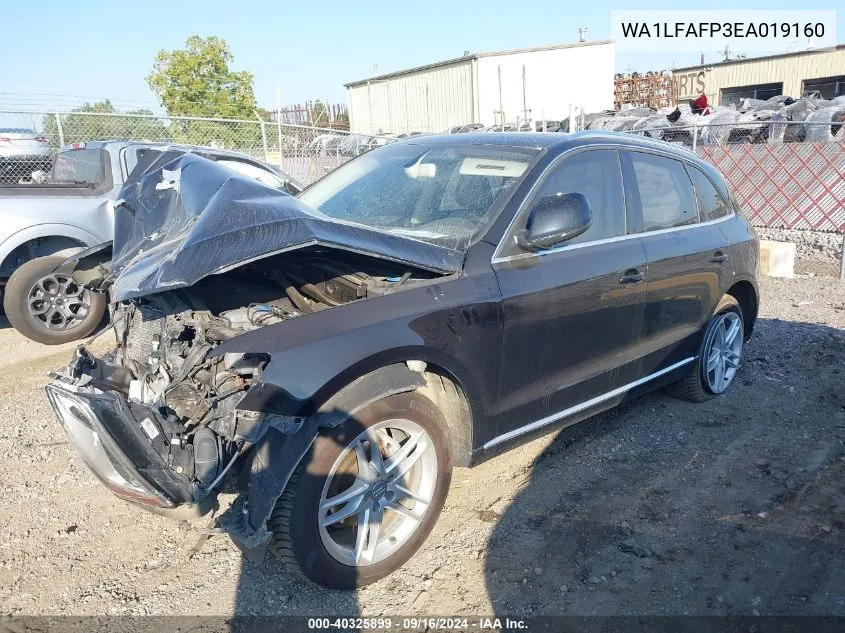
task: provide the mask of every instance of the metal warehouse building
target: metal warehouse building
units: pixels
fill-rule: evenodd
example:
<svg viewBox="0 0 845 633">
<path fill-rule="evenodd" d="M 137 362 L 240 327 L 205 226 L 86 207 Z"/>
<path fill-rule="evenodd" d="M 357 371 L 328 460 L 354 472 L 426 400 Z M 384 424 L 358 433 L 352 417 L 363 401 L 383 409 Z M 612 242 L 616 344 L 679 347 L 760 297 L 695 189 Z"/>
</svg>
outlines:
<svg viewBox="0 0 845 633">
<path fill-rule="evenodd" d="M 583 109 L 588 112 L 611 108 L 613 104 L 614 48 L 612 41 L 584 41 L 578 43 L 465 55 L 461 57 L 346 84 L 351 131 L 364 134 L 426 132 L 442 132 L 451 127 L 475 123 L 493 125 L 545 119 L 560 120 L 569 116 L 571 109 Z"/>
<path fill-rule="evenodd" d="M 839 45 L 835 49 L 813 50 L 752 58 L 731 60 L 713 64 L 675 69 L 673 73 L 679 101 L 687 101 L 704 92 L 711 103 L 721 105 L 737 103 L 746 98 L 766 99 L 781 94 L 798 98 L 816 92 L 827 99 L 845 94 L 845 45 Z"/>
</svg>

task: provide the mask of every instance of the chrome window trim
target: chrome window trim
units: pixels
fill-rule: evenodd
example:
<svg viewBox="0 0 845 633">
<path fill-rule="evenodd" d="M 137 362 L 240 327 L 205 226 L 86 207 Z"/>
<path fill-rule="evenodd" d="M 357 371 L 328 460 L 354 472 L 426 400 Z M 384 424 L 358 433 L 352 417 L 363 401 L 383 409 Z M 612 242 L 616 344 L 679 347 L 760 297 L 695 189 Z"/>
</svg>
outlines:
<svg viewBox="0 0 845 633">
<path fill-rule="evenodd" d="M 691 229 L 730 220 L 737 215 L 733 210 L 730 214 L 714 220 L 676 227 L 623 235 L 575 244 L 563 243 L 557 247 L 505 256 L 501 254 L 519 218 L 526 212 L 527 206 L 550 171 L 573 154 L 594 149 L 605 149 L 638 151 L 657 155 L 696 167 L 695 162 L 686 158 L 657 148 L 645 147 L 620 142 L 611 144 L 607 143 L 586 145 L 566 150 L 557 157 L 545 168 L 526 195 L 507 227 L 491 259 L 491 265 L 557 253 L 569 249 L 575 249 L 591 246 Z M 623 178 L 623 207 L 625 211 L 625 222 L 627 231 L 627 206 L 624 194 L 624 181 L 621 168 L 621 157 L 617 154 L 620 165 L 620 178 Z M 695 197 L 694 183 L 690 177 L 690 183 Z M 696 210 L 699 211 L 696 197 Z"/>
<path fill-rule="evenodd" d="M 712 225 L 727 221 L 735 217 L 736 213 L 732 211 L 730 215 L 704 222 L 688 225 L 639 233 L 596 240 L 575 244 L 563 244 L 557 247 L 537 251 L 520 253 L 515 255 L 500 257 L 495 255 L 491 260 L 492 264 L 516 261 L 530 257 L 541 256 L 560 252 L 566 250 L 573 250 L 585 247 L 634 239 L 639 239 L 656 235 L 684 231 L 704 226 Z"/>
<path fill-rule="evenodd" d="M 725 204 L 725 206 L 729 211 L 728 215 L 717 218 L 717 220 L 724 219 L 733 214 L 733 206 L 728 199 L 727 201 L 722 192 L 710 176 L 704 170 L 690 162 L 685 166 L 689 169 L 696 169 L 714 189 L 719 197 Z M 688 175 L 692 184 L 697 206 L 699 211 L 699 217 L 703 216 L 700 202 L 698 199 L 698 193 L 697 188 L 693 180 L 691 175 Z"/>
<path fill-rule="evenodd" d="M 700 224 L 702 217 L 693 181 L 690 176 L 688 168 L 693 166 L 690 161 L 674 158 L 673 160 L 680 163 L 685 176 L 690 187 L 690 191 L 692 194 L 692 201 L 697 220 L 692 224 L 686 224 L 669 228 L 682 228 L 688 226 L 694 226 Z M 642 151 L 638 153 L 651 153 L 663 158 L 668 158 L 652 152 Z M 632 170 L 636 173 L 636 168 L 633 163 L 633 157 L 631 163 Z M 640 193 L 640 206 L 642 212 L 642 196 Z M 634 172 L 634 179 L 639 180 Z M 658 229 L 659 232 L 667 229 Z M 638 189 L 639 192 L 639 183 L 637 183 Z M 642 234 L 647 233 L 645 230 Z"/>
<path fill-rule="evenodd" d="M 613 398 L 650 381 L 695 361 L 696 357 L 689 357 L 661 370 L 583 402 L 531 423 L 495 437 L 484 444 L 483 449 L 489 449 L 501 443 L 538 429 Z"/>
</svg>

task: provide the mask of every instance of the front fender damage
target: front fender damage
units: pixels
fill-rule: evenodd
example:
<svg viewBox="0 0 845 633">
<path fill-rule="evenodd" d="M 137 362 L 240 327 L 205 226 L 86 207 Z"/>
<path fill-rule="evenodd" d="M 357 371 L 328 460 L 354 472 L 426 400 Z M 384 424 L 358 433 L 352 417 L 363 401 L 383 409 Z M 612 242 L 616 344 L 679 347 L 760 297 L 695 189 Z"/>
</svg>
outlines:
<svg viewBox="0 0 845 633">
<path fill-rule="evenodd" d="M 322 430 L 336 427 L 367 406 L 388 396 L 425 387 L 425 363 L 389 364 L 354 381 L 331 398 L 312 416 L 304 418 L 267 414 L 258 414 L 261 419 L 252 438 L 243 439 L 257 441 L 240 472 L 237 500 L 218 518 L 218 524 L 249 559 L 260 563 L 265 557 L 272 535 L 267 525 L 278 499 L 285 489 L 292 475 Z"/>
<path fill-rule="evenodd" d="M 320 417 L 316 415 L 305 420 L 293 435 L 286 434 L 272 426 L 268 428 L 258 445 L 251 451 L 248 462 L 242 467 L 240 481 L 246 480 L 245 489 L 241 488 L 238 498 L 219 518 L 218 525 L 226 531 L 234 542 L 248 558 L 257 561 L 264 559 L 271 535 L 266 525 L 278 498 L 282 493 L 296 467 L 305 455 L 316 438 L 320 427 Z"/>
</svg>

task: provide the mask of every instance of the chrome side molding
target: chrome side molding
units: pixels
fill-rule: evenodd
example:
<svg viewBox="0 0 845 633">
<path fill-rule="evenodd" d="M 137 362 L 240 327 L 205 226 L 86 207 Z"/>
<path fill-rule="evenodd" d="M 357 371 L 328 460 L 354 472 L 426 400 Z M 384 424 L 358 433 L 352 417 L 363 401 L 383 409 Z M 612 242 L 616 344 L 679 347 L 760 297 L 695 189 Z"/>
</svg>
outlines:
<svg viewBox="0 0 845 633">
<path fill-rule="evenodd" d="M 500 435 L 483 444 L 482 449 L 489 449 L 501 443 L 551 424 L 569 416 L 584 410 L 620 395 L 632 389 L 695 361 L 695 357 L 690 357 L 649 375 L 561 411 L 526 425 Z"/>
</svg>

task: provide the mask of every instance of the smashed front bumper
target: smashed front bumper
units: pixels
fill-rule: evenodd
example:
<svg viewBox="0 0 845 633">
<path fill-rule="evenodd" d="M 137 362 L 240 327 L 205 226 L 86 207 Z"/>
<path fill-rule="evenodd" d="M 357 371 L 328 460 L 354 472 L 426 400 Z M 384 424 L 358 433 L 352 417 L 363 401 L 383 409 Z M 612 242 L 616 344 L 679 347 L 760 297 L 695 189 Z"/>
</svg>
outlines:
<svg viewBox="0 0 845 633">
<path fill-rule="evenodd" d="M 117 496 L 156 512 L 167 514 L 181 506 L 179 514 L 200 516 L 212 508 L 214 499 L 207 499 L 197 504 L 190 482 L 181 478 L 169 468 L 156 443 L 166 441 L 163 434 L 159 432 L 155 413 L 147 407 L 134 403 L 130 404 L 120 393 L 100 390 L 91 386 L 78 386 L 57 378 L 46 386 L 47 396 L 73 447 L 93 473 Z"/>
</svg>

